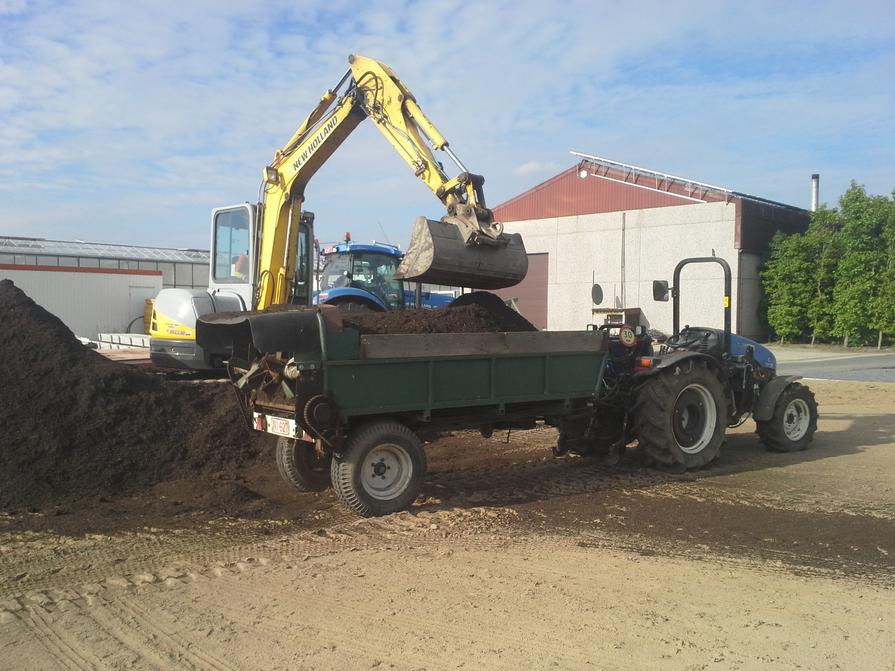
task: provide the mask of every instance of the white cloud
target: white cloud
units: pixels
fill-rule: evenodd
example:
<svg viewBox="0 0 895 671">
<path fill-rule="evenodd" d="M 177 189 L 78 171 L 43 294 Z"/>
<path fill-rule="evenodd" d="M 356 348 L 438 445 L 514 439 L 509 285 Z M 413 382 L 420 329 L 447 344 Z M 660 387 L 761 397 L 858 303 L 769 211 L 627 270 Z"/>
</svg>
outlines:
<svg viewBox="0 0 895 671">
<path fill-rule="evenodd" d="M 256 197 L 261 169 L 317 100 L 345 72 L 348 52 L 379 58 L 393 67 L 471 170 L 484 174 L 489 204 L 500 203 L 575 162 L 567 151 L 575 148 L 803 205 L 808 174 L 821 171 L 829 201 L 854 177 L 878 193 L 892 190 L 891 147 L 895 146 L 895 94 L 887 83 L 895 66 L 893 12 L 883 3 L 815 6 L 811 12 L 775 5 L 705 3 L 683 11 L 674 3 L 514 2 L 380 2 L 368 8 L 347 2 L 271 2 L 247 8 L 208 0 L 180 6 L 164 3 L 109 3 L 103 0 L 45 6 L 0 0 L 0 192 L 4 201 L 0 233 L 104 239 L 176 246 L 205 246 L 210 208 Z M 357 240 L 380 235 L 378 219 L 394 240 L 406 239 L 414 215 L 440 216 L 440 206 L 370 126 L 362 126 L 310 183 L 306 196 L 321 228 L 351 226 Z"/>
</svg>

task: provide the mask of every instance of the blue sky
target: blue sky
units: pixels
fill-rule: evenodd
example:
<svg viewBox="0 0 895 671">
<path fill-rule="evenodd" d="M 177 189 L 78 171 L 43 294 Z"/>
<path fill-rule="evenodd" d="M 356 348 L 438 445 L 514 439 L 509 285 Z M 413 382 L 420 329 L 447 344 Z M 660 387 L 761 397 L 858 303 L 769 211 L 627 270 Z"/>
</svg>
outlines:
<svg viewBox="0 0 895 671">
<path fill-rule="evenodd" d="M 348 53 L 361 53 L 391 65 L 470 169 L 485 175 L 488 204 L 496 205 L 575 163 L 569 149 L 591 153 L 801 206 L 808 206 L 810 173 L 821 173 L 821 199 L 834 204 L 853 178 L 877 194 L 895 189 L 895 11 L 891 2 L 719 3 L 515 2 L 347 2 L 118 2 L 86 0 L 70 3 L 0 0 L 0 234 L 207 248 L 209 212 L 215 206 L 256 200 L 262 169 L 316 102 L 344 74 Z M 363 124 L 308 185 L 305 206 L 317 214 L 318 238 L 331 241 L 350 229 L 357 240 L 382 239 L 405 245 L 415 216 L 441 217 L 442 207 L 370 124 Z"/>
</svg>

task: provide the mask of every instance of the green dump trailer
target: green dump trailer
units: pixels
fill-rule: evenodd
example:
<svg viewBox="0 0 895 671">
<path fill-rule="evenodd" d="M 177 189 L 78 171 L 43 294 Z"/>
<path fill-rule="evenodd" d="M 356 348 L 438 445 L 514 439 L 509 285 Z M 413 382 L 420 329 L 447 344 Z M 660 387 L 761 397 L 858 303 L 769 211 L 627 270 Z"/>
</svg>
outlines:
<svg viewBox="0 0 895 671">
<path fill-rule="evenodd" d="M 228 370 L 250 428 L 279 436 L 276 461 L 281 475 L 298 490 L 319 490 L 332 485 L 340 500 L 351 510 L 367 517 L 407 509 L 418 495 L 426 469 L 426 457 L 418 433 L 477 427 L 486 436 L 496 429 L 533 427 L 539 422 L 559 427 L 568 435 L 588 436 L 597 421 L 596 400 L 606 363 L 608 344 L 603 331 L 460 334 L 365 335 L 343 325 L 339 311 L 325 308 L 216 316 L 200 320 L 197 336 L 200 345 L 232 347 Z"/>
</svg>

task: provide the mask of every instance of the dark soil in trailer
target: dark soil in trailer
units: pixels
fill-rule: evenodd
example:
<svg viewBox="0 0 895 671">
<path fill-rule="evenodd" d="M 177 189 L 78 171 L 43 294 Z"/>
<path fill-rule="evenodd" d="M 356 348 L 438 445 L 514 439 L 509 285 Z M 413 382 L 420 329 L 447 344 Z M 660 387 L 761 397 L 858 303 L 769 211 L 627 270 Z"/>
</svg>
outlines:
<svg viewBox="0 0 895 671">
<path fill-rule="evenodd" d="M 500 298 L 488 292 L 476 292 L 463 295 L 446 308 L 410 310 L 390 312 L 368 312 L 343 315 L 343 324 L 355 328 L 364 334 L 417 334 L 440 333 L 479 333 L 533 331 L 539 330 L 520 314 L 504 304 Z"/>
</svg>

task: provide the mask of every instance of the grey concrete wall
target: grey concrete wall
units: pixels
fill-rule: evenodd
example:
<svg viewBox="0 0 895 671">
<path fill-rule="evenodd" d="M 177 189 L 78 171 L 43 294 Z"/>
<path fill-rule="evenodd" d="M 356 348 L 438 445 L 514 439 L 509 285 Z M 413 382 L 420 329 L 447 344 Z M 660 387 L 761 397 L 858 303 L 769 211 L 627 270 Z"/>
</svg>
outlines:
<svg viewBox="0 0 895 671">
<path fill-rule="evenodd" d="M 735 208 L 734 203 L 695 203 L 679 206 L 528 221 L 504 222 L 508 231 L 522 233 L 528 252 L 547 252 L 549 256 L 548 285 L 548 329 L 553 330 L 576 330 L 596 321 L 592 312 L 591 289 L 593 282 L 601 284 L 605 297 L 601 307 L 641 307 L 649 326 L 668 333 L 673 329 L 671 303 L 657 303 L 652 300 L 652 280 L 671 279 L 675 264 L 684 257 L 717 255 L 728 261 L 733 273 L 733 329 L 738 329 L 738 286 L 746 301 L 740 313 L 747 334 L 758 334 L 757 319 L 752 315 L 757 305 L 757 264 L 750 260 L 746 263 L 741 283 L 738 250 L 734 248 Z M 718 265 L 688 266 L 682 273 L 682 324 L 723 326 L 723 273 Z M 622 269 L 622 242 L 624 238 L 624 273 Z"/>
</svg>

